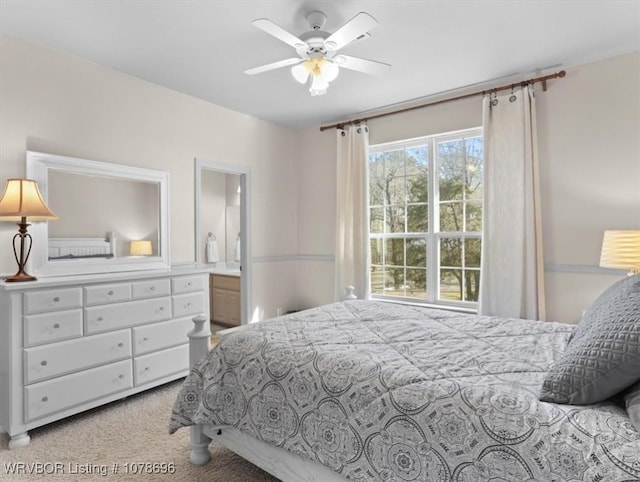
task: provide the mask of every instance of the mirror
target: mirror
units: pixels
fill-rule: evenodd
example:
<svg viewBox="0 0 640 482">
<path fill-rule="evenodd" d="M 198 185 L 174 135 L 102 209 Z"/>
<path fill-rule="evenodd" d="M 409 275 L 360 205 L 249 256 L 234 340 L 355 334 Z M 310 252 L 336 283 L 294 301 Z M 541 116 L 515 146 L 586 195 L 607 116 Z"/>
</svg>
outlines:
<svg viewBox="0 0 640 482">
<path fill-rule="evenodd" d="M 165 268 L 169 268 L 168 221 L 168 190 L 169 174 L 164 171 L 27 151 L 27 177 L 37 181 L 47 204 L 59 217 L 58 221 L 32 223 L 31 231 L 34 241 L 29 263 L 31 272 L 40 277 Z"/>
</svg>

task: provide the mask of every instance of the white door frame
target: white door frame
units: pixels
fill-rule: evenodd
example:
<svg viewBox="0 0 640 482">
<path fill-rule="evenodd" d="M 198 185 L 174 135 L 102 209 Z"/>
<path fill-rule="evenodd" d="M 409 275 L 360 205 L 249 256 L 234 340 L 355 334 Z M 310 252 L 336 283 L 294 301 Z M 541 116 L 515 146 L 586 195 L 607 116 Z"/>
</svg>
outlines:
<svg viewBox="0 0 640 482">
<path fill-rule="evenodd" d="M 222 162 L 195 158 L 195 242 L 196 264 L 203 264 L 202 253 L 203 243 L 200 222 L 201 217 L 202 185 L 202 171 L 206 169 L 226 174 L 240 175 L 240 230 L 242 234 L 240 238 L 241 264 L 241 324 L 247 324 L 250 318 L 251 310 L 251 288 L 252 272 L 250 207 L 251 203 L 251 180 L 250 169 L 246 167 L 227 164 Z"/>
</svg>

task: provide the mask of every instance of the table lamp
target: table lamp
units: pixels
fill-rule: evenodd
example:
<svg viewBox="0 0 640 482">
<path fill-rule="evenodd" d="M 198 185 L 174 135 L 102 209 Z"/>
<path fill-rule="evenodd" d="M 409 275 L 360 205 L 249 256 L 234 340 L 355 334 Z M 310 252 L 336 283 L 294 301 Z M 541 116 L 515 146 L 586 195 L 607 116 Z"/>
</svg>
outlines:
<svg viewBox="0 0 640 482">
<path fill-rule="evenodd" d="M 29 225 L 28 221 L 37 221 L 58 220 L 57 216 L 48 208 L 41 195 L 36 181 L 28 179 L 7 179 L 4 191 L 0 200 L 0 221 L 17 221 L 18 231 L 13 238 L 13 249 L 15 258 L 18 265 L 18 270 L 16 274 L 5 279 L 6 282 L 34 281 L 38 278 L 25 272 L 25 266 L 32 248 L 33 241 L 31 235 L 26 231 Z"/>
<path fill-rule="evenodd" d="M 628 270 L 628 275 L 632 275 L 640 272 L 640 230 L 606 230 L 604 234 L 600 262 L 600 267 L 623 269 Z"/>
</svg>

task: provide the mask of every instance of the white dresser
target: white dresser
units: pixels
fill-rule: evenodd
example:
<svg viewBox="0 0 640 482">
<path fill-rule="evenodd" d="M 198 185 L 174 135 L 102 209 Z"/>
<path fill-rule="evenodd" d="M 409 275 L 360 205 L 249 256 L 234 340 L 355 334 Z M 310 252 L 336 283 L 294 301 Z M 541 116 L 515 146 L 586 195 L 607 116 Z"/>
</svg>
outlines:
<svg viewBox="0 0 640 482">
<path fill-rule="evenodd" d="M 209 313 L 208 273 L 204 270 L 182 269 L 51 278 L 30 282 L 0 284 L 0 427 L 11 436 L 10 449 L 26 446 L 29 442 L 28 430 L 68 416 L 136 393 L 184 376 L 188 371 L 189 361 L 187 332 L 194 328 L 191 319 L 195 314 Z"/>
</svg>

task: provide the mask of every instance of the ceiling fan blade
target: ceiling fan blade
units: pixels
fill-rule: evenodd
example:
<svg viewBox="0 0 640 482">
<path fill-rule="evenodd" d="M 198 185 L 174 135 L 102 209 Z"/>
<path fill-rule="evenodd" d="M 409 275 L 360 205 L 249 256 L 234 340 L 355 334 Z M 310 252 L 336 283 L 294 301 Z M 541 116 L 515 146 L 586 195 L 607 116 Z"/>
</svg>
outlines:
<svg viewBox="0 0 640 482">
<path fill-rule="evenodd" d="M 336 64 L 341 68 L 353 70 L 375 75 L 381 75 L 390 69 L 392 65 L 384 63 L 346 55 L 340 55 L 334 58 Z"/>
<path fill-rule="evenodd" d="M 364 12 L 360 12 L 326 39 L 325 44 L 327 50 L 335 51 L 343 47 L 375 27 L 379 24 L 376 19 L 370 15 Z"/>
<path fill-rule="evenodd" d="M 252 24 L 258 28 L 275 37 L 293 47 L 297 49 L 308 48 L 308 44 L 302 40 L 285 30 L 270 20 L 265 18 L 252 20 Z"/>
<path fill-rule="evenodd" d="M 243 72 L 246 74 L 252 75 L 268 71 L 280 68 L 297 64 L 302 62 L 306 59 L 298 58 L 290 58 L 287 59 L 271 63 L 257 67 L 248 69 Z"/>
</svg>

